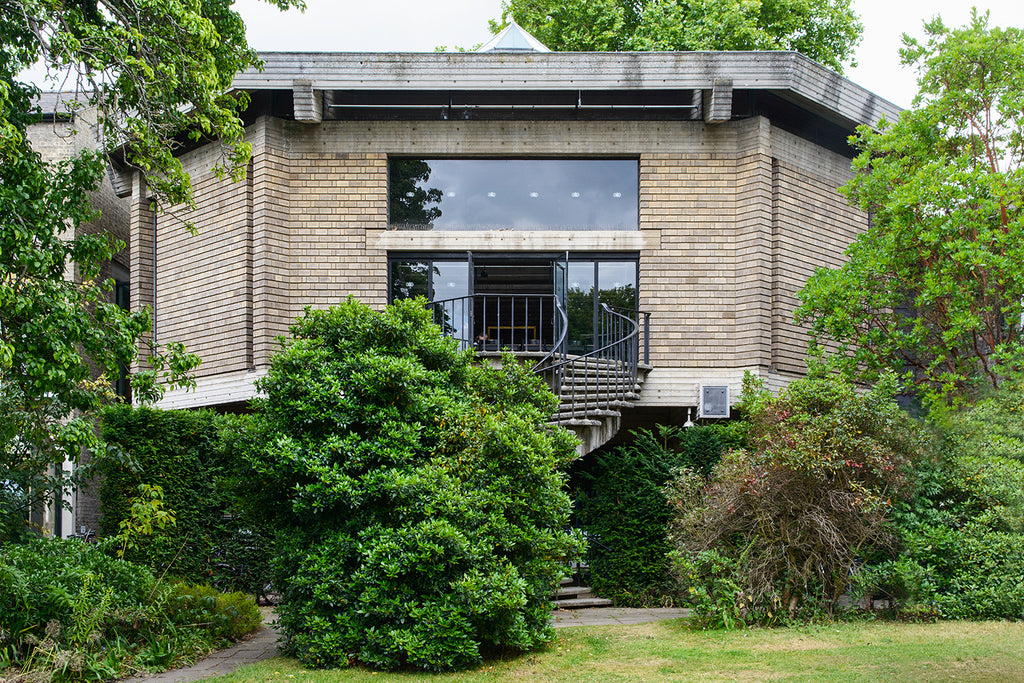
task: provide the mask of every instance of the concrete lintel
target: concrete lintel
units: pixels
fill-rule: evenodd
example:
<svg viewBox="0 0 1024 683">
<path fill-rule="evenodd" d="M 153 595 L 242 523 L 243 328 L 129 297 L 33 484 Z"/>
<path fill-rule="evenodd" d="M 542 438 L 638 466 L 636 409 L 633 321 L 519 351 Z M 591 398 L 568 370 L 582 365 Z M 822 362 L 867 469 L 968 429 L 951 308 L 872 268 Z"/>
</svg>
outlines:
<svg viewBox="0 0 1024 683">
<path fill-rule="evenodd" d="M 490 251 L 635 251 L 660 248 L 661 230 L 611 231 L 528 231 L 506 230 L 482 231 L 418 231 L 388 230 L 367 232 L 367 244 L 377 249 L 397 251 L 458 251 L 467 250 Z"/>
</svg>

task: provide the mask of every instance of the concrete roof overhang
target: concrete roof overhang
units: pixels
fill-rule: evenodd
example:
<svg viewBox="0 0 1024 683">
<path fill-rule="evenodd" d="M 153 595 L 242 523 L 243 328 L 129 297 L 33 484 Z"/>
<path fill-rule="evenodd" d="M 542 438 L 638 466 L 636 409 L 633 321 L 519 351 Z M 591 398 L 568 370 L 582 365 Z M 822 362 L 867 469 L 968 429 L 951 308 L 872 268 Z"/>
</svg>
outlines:
<svg viewBox="0 0 1024 683">
<path fill-rule="evenodd" d="M 703 93 L 705 122 L 714 123 L 730 119 L 733 92 L 766 92 L 834 126 L 843 139 L 859 125 L 875 126 L 884 117 L 894 121 L 902 109 L 799 53 L 780 51 L 717 52 L 501 52 L 429 53 L 261 52 L 262 70 L 251 69 L 237 75 L 230 91 L 271 95 L 288 93 L 290 114 L 297 120 L 314 123 L 322 120 L 324 108 L 362 106 L 376 111 L 406 107 L 422 109 L 439 106 L 517 107 L 551 109 L 583 108 L 593 101 L 595 109 L 691 109 L 690 118 L 700 118 L 698 94 Z M 117 154 L 112 155 L 113 170 L 127 178 L 131 170 L 117 162 Z M 354 101 L 373 103 L 352 105 Z"/>
<path fill-rule="evenodd" d="M 766 90 L 849 130 L 861 124 L 876 125 L 883 116 L 894 120 L 902 109 L 797 52 L 762 51 L 758 52 L 638 52 L 460 53 L 360 53 L 282 52 L 261 53 L 264 71 L 249 70 L 236 77 L 233 88 L 246 91 L 293 90 L 298 82 L 314 91 L 379 91 L 383 92 L 454 91 L 501 93 L 514 97 L 517 92 L 567 91 L 642 92 L 693 90 L 711 91 L 723 83 L 730 83 L 732 90 Z"/>
</svg>

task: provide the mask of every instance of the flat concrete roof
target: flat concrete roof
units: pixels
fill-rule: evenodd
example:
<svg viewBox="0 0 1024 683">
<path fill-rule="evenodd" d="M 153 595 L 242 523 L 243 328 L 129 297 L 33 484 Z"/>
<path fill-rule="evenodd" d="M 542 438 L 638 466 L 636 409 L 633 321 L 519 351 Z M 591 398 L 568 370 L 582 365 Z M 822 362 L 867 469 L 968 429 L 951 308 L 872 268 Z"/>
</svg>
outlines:
<svg viewBox="0 0 1024 683">
<path fill-rule="evenodd" d="M 233 87 L 240 90 L 291 90 L 299 80 L 316 90 L 467 91 L 578 90 L 583 91 L 713 89 L 717 82 L 730 81 L 733 90 L 768 90 L 825 117 L 852 126 L 863 124 L 876 125 L 882 116 L 895 120 L 902 109 L 799 53 L 780 51 L 752 51 L 748 52 L 681 52 L 415 53 L 275 52 L 259 53 L 265 67 L 262 72 L 252 69 L 237 75 Z"/>
</svg>

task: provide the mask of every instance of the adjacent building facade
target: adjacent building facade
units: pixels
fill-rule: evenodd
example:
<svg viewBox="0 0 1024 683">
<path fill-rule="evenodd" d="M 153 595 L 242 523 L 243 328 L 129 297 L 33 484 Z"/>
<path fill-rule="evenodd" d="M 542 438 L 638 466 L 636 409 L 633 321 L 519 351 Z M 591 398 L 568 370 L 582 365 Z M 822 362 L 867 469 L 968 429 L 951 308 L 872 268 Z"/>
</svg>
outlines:
<svg viewBox="0 0 1024 683">
<path fill-rule="evenodd" d="M 501 347 L 543 356 L 562 338 L 561 354 L 583 355 L 601 345 L 600 304 L 642 310 L 648 323 L 641 364 L 649 368 L 633 412 L 681 422 L 700 406 L 701 386 L 728 387 L 733 399 L 748 369 L 777 387 L 803 373 L 807 334 L 791 320 L 797 292 L 816 267 L 840 265 L 847 246 L 869 219 L 835 192 L 851 176 L 848 138 L 856 126 L 899 114 L 896 107 L 795 52 L 650 53 L 558 53 L 500 49 L 473 53 L 264 53 L 265 69 L 240 74 L 233 87 L 250 95 L 246 133 L 254 154 L 245 181 L 220 180 L 209 171 L 220 151 L 216 143 L 195 145 L 180 156 L 193 179 L 197 208 L 153 207 L 143 182 L 135 177 L 130 194 L 131 305 L 153 307 L 156 342 L 180 341 L 203 358 L 196 392 L 168 391 L 163 407 L 239 407 L 248 399 L 289 325 L 307 306 L 327 307 L 351 295 L 378 308 L 403 295 L 462 303 L 444 310 L 448 331 L 484 352 Z"/>
<path fill-rule="evenodd" d="M 99 149 L 95 110 L 80 106 L 75 92 L 46 92 L 41 94 L 38 103 L 40 110 L 39 120 L 28 127 L 27 138 L 32 148 L 47 162 L 53 163 L 69 159 L 85 151 Z M 95 489 L 60 491 L 61 501 L 55 501 L 32 512 L 30 522 L 45 534 L 62 537 L 81 533 L 83 529 L 96 530 L 99 520 L 99 507 Z M 108 234 L 127 244 L 129 239 L 128 200 L 119 197 L 109 177 L 105 177 L 99 187 L 89 195 L 92 205 L 100 214 L 96 220 L 73 229 L 69 227 L 63 238 L 70 239 L 77 234 Z M 113 279 L 116 283 L 110 297 L 121 306 L 128 307 L 129 283 L 129 255 L 126 248 L 102 267 L 99 277 L 104 280 Z M 112 378 L 119 393 L 127 396 L 127 378 Z M 79 273 L 72 267 L 65 271 L 66 280 L 80 281 Z M 82 453 L 80 464 L 89 462 L 90 453 Z M 69 472 L 74 465 L 67 461 L 63 466 Z"/>
</svg>

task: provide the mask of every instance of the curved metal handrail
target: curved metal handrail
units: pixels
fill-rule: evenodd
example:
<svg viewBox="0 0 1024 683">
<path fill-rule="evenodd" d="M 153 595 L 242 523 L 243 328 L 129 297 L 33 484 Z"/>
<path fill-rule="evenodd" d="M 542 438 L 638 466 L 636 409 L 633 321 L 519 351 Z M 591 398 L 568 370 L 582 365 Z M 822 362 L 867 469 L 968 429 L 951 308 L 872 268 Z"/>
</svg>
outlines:
<svg viewBox="0 0 1024 683">
<path fill-rule="evenodd" d="M 531 371 L 538 374 L 544 371 L 544 364 L 555 357 L 556 353 L 561 352 L 564 356 L 564 350 L 566 345 L 568 333 L 568 316 L 559 299 L 556 295 L 554 298 L 555 307 L 561 318 L 561 334 L 547 354 L 531 367 Z"/>
<path fill-rule="evenodd" d="M 568 315 L 559 297 L 552 295 L 522 295 L 472 294 L 426 303 L 434 312 L 435 322 L 466 348 L 474 348 L 479 352 L 498 352 L 511 348 L 514 352 L 547 351 L 531 368 L 533 373 L 548 376 L 552 390 L 561 400 L 560 408 L 552 420 L 558 424 L 576 419 L 601 416 L 601 411 L 613 411 L 633 396 L 637 382 L 641 320 L 642 315 L 646 332 L 650 315 L 638 310 L 600 304 L 595 337 L 600 345 L 592 351 L 573 357 L 567 356 Z M 553 334 L 548 338 L 544 332 L 537 332 L 539 338 L 523 343 L 514 339 L 516 330 L 525 331 L 524 320 L 551 319 Z M 483 307 L 483 330 L 496 321 L 498 333 L 496 340 L 483 336 L 484 341 L 474 338 L 478 324 L 478 305 Z M 648 336 L 645 332 L 644 362 L 648 354 Z M 507 339 L 502 337 L 502 329 L 512 330 Z M 573 388 L 563 395 L 563 389 L 570 383 Z M 531 304 L 534 317 L 530 319 Z"/>
<path fill-rule="evenodd" d="M 617 312 L 614 307 L 601 303 L 600 308 L 605 315 L 600 318 L 598 335 L 611 340 L 588 353 L 568 358 L 543 366 L 539 363 L 533 367 L 535 372 L 551 373 L 553 391 L 562 398 L 562 388 L 568 378 L 574 386 L 555 418 L 555 422 L 565 422 L 580 418 L 586 418 L 590 412 L 616 409 L 619 403 L 631 398 L 636 385 L 638 366 L 638 344 L 640 332 L 639 316 L 648 315 L 640 311 L 618 308 L 636 314 L 636 320 Z"/>
</svg>

